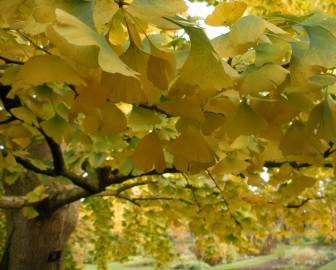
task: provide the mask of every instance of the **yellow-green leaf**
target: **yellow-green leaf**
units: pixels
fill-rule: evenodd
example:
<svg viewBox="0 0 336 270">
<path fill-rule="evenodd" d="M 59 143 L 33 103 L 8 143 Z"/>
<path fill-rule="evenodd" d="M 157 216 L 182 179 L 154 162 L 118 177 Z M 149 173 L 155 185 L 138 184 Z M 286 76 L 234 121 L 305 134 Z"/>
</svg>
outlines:
<svg viewBox="0 0 336 270">
<path fill-rule="evenodd" d="M 29 59 L 23 66 L 18 73 L 17 78 L 19 82 L 21 81 L 27 84 L 37 86 L 46 83 L 65 83 L 72 84 L 76 85 L 85 83 L 79 75 L 72 67 L 59 57 L 50 55 L 39 55 Z"/>
<path fill-rule="evenodd" d="M 79 46 L 95 46 L 99 47 L 98 62 L 101 68 L 105 71 L 111 73 L 123 74 L 121 75 L 134 77 L 138 74 L 135 72 L 125 64 L 121 60 L 118 56 L 109 45 L 105 39 L 105 37 L 99 34 L 79 20 L 75 17 L 64 11 L 57 8 L 56 15 L 57 23 L 53 27 L 56 32 L 60 35 L 64 37 L 69 43 Z"/>
<path fill-rule="evenodd" d="M 25 207 L 23 208 L 22 209 L 22 215 L 28 219 L 33 219 L 37 217 L 38 216 L 39 216 L 38 210 L 37 212 L 33 207 Z"/>
<path fill-rule="evenodd" d="M 176 29 L 176 25 L 173 24 L 164 19 L 163 17 L 167 17 L 174 16 L 184 12 L 188 9 L 184 0 L 134 0 L 131 5 L 127 8 L 127 12 L 128 12 L 133 16 L 145 22 L 156 25 L 160 28 L 165 29 Z"/>
<path fill-rule="evenodd" d="M 41 122 L 41 126 L 45 133 L 52 138 L 59 144 L 61 143 L 63 138 L 69 134 L 70 130 L 69 124 L 61 117 L 57 114 L 54 117 L 46 121 Z"/>
<path fill-rule="evenodd" d="M 46 192 L 46 187 L 42 185 L 39 185 L 32 191 L 26 194 L 26 199 L 31 203 L 35 203 L 43 200 L 48 197 L 48 194 Z"/>
<path fill-rule="evenodd" d="M 215 26 L 230 25 L 236 21 L 237 19 L 241 17 L 246 9 L 247 5 L 243 2 L 226 2 L 224 3 L 218 4 L 212 14 L 211 14 L 206 18 L 205 22 L 209 25 Z"/>
</svg>

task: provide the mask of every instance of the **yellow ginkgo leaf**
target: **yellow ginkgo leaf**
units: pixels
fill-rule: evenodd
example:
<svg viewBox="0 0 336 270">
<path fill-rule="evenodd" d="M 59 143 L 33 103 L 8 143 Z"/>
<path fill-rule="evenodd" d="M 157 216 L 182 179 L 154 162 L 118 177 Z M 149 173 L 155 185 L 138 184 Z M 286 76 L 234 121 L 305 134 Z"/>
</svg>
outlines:
<svg viewBox="0 0 336 270">
<path fill-rule="evenodd" d="M 83 121 L 83 127 L 86 132 L 90 134 L 95 134 L 99 128 L 101 120 L 100 116 L 97 110 L 96 111 L 89 113 L 91 114 L 86 115 L 84 120 Z"/>
<path fill-rule="evenodd" d="M 210 96 L 222 89 L 228 88 L 233 86 L 233 79 L 225 72 L 224 65 L 212 46 L 204 31 L 203 30 L 188 23 L 181 19 L 172 19 L 171 21 L 185 29 L 189 36 L 191 41 L 191 47 L 190 52 L 180 71 L 180 75 L 178 82 L 184 84 L 182 87 L 198 86 L 201 90 L 202 94 L 206 97 Z"/>
<path fill-rule="evenodd" d="M 305 189 L 313 187 L 317 181 L 317 179 L 312 177 L 309 177 L 305 175 L 297 173 L 295 173 L 292 178 L 289 184 L 280 186 L 280 192 L 286 196 L 287 197 L 296 196 L 303 192 Z"/>
<path fill-rule="evenodd" d="M 313 134 L 319 138 L 323 139 L 328 142 L 336 142 L 336 102 L 330 96 L 326 96 L 325 99 L 316 106 L 313 109 L 308 120 L 307 127 L 310 131 Z"/>
<path fill-rule="evenodd" d="M 248 157 L 244 154 L 240 152 L 233 152 L 227 156 L 222 160 L 218 163 L 216 164 L 212 170 L 212 173 L 217 176 L 223 176 L 226 174 L 238 174 L 242 172 L 249 166 L 249 162 L 247 160 Z"/>
<path fill-rule="evenodd" d="M 266 29 L 266 22 L 262 18 L 252 15 L 242 17 L 233 24 L 229 33 L 221 35 L 212 40 L 212 43 L 216 50 L 222 57 L 227 56 L 234 56 L 245 52 L 256 44 L 261 40 L 264 33 Z"/>
<path fill-rule="evenodd" d="M 128 118 L 128 123 L 132 128 L 139 127 L 146 127 L 144 128 L 152 127 L 155 125 L 160 123 L 161 121 L 157 114 L 156 114 L 152 111 L 148 109 L 143 108 L 136 106 L 134 106 Z"/>
<path fill-rule="evenodd" d="M 94 8 L 93 17 L 95 25 L 98 30 L 102 30 L 106 24 L 108 24 L 113 16 L 118 10 L 118 6 L 116 2 L 115 1 L 105 0 L 96 0 Z"/>
<path fill-rule="evenodd" d="M 65 83 L 77 85 L 80 84 L 84 84 L 84 82 L 76 71 L 70 67 L 67 63 L 60 58 L 56 56 L 48 55 L 39 55 L 29 59 L 23 66 L 18 73 L 17 78 L 18 81 L 21 81 L 27 84 L 37 86 L 46 83 L 58 82 L 59 83 Z"/>
<path fill-rule="evenodd" d="M 102 119 L 101 128 L 102 134 L 107 135 L 125 130 L 127 126 L 126 118 L 125 116 L 120 109 L 117 108 L 117 106 L 110 102 L 106 102 L 104 106 L 101 109 Z"/>
<path fill-rule="evenodd" d="M 11 111 L 11 113 L 15 115 L 18 119 L 20 119 L 29 124 L 37 124 L 37 118 L 32 111 L 31 111 L 25 107 L 16 107 L 18 108 L 13 108 Z"/>
<path fill-rule="evenodd" d="M 236 21 L 237 19 L 241 17 L 246 9 L 247 5 L 243 2 L 228 2 L 224 3 L 218 4 L 212 14 L 211 14 L 206 18 L 205 22 L 209 25 L 215 26 L 230 25 Z"/>
<path fill-rule="evenodd" d="M 191 102 L 186 100 L 178 100 L 174 101 L 170 101 L 164 102 L 158 105 L 159 107 L 170 115 L 177 116 L 181 116 L 201 122 L 204 120 L 204 116 L 200 105 Z M 188 110 L 185 109 L 188 108 Z"/>
<path fill-rule="evenodd" d="M 132 157 L 132 162 L 136 168 L 142 171 L 146 172 L 152 170 L 154 167 L 157 172 L 162 172 L 166 166 L 161 142 L 159 138 L 155 132 L 152 132 L 144 137 L 137 146 L 134 151 Z"/>
<path fill-rule="evenodd" d="M 242 81 L 240 85 L 240 93 L 244 95 L 251 93 L 270 91 L 275 90 L 280 84 L 284 82 L 288 75 L 289 71 L 279 65 L 273 64 L 267 64 L 258 69 L 254 66 L 250 66 L 247 70 L 243 75 Z"/>
<path fill-rule="evenodd" d="M 127 12 L 133 16 L 143 21 L 157 26 L 162 29 L 177 29 L 176 25 L 164 19 L 165 16 L 170 17 L 184 12 L 187 10 L 187 6 L 184 0 L 134 0 L 131 5 L 127 8 Z"/>
<path fill-rule="evenodd" d="M 266 128 L 267 122 L 249 106 L 246 102 L 242 102 L 233 116 L 228 122 L 226 126 L 225 126 L 227 130 L 227 134 L 233 139 L 241 135 L 256 135 L 260 134 L 260 132 Z"/>
<path fill-rule="evenodd" d="M 160 50 L 156 47 L 150 41 L 151 53 L 148 62 L 147 73 L 148 79 L 157 87 L 163 90 L 167 90 L 175 71 L 176 62 L 175 57 L 172 53 L 166 51 Z"/>
<path fill-rule="evenodd" d="M 272 63 L 281 64 L 286 57 L 288 57 L 291 48 L 287 41 L 280 39 L 273 38 L 272 43 L 263 42 L 265 43 L 260 43 L 256 48 L 256 56 L 255 65 L 258 66 L 262 66 L 267 63 Z"/>
<path fill-rule="evenodd" d="M 76 88 L 78 95 L 75 99 L 70 112 L 70 118 L 74 117 L 79 113 L 84 113 L 87 115 L 99 108 L 103 106 L 109 97 L 109 91 L 94 81 L 87 81 L 85 86 L 80 86 Z"/>
<path fill-rule="evenodd" d="M 207 142 L 205 137 L 201 133 L 195 126 L 188 125 L 186 126 L 180 127 L 181 131 L 181 135 L 166 149 L 173 154 L 174 158 L 174 163 L 177 168 L 183 171 L 189 171 L 192 164 L 205 164 L 211 166 L 215 160 L 214 153 Z"/>
<path fill-rule="evenodd" d="M 283 138 L 280 143 L 279 148 L 282 152 L 284 156 L 294 156 L 305 162 L 319 163 L 323 162 L 323 154 L 325 150 L 325 146 L 321 142 L 321 140 L 313 134 L 309 133 L 307 127 L 300 121 L 294 121 L 285 134 Z"/>
<path fill-rule="evenodd" d="M 64 11 L 60 9 L 56 9 L 56 17 L 57 23 L 53 27 L 56 32 L 63 37 L 70 43 L 74 45 L 81 46 L 95 46 L 99 48 L 98 61 L 101 68 L 105 71 L 111 73 L 123 74 L 121 75 L 134 77 L 138 74 L 130 68 L 124 63 L 121 60 L 118 56 L 109 45 L 105 39 L 105 37 L 99 34 L 82 22 L 75 17 Z"/>
</svg>

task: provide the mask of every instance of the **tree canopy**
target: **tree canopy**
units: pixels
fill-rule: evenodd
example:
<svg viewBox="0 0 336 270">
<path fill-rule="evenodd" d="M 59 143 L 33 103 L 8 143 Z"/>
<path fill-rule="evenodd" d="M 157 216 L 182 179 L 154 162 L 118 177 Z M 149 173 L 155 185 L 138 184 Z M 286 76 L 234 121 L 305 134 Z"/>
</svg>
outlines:
<svg viewBox="0 0 336 270">
<path fill-rule="evenodd" d="M 13 185 L 24 174 L 29 172 L 39 179 L 39 184 L 26 194 L 14 195 L 4 194 L 0 199 L 0 207 L 6 209 L 20 209 L 27 218 L 33 219 L 57 208 L 85 198 L 88 209 L 96 218 L 97 250 L 103 265 L 106 260 L 105 246 L 110 240 L 108 226 L 113 226 L 111 204 L 118 200 L 125 203 L 122 239 L 127 241 L 115 241 L 114 256 L 120 259 L 136 253 L 136 245 L 141 244 L 151 254 L 159 253 L 163 262 L 170 260 L 170 254 L 160 248 L 164 245 L 169 248 L 166 232 L 170 224 L 188 226 L 195 237 L 212 233 L 221 241 L 234 243 L 244 250 L 254 250 L 268 234 L 267 227 L 278 235 L 298 232 L 302 232 L 307 224 L 314 225 L 331 240 L 335 237 L 334 222 L 331 216 L 335 207 L 336 94 L 334 69 L 336 65 L 336 17 L 319 11 L 303 14 L 276 13 L 259 16 L 249 13 L 244 2 L 220 3 L 205 21 L 212 26 L 227 26 L 230 31 L 211 40 L 195 21 L 186 19 L 187 6 L 183 0 L 86 1 L 46 0 L 0 0 L 0 100 L 0 163 L 4 185 Z M 36 155 L 36 148 L 47 144 L 50 155 Z M 140 243 L 133 241 L 140 234 L 144 236 Z"/>
<path fill-rule="evenodd" d="M 242 2 L 248 5 L 248 9 L 249 13 L 264 15 L 275 13 L 302 15 L 318 10 L 321 10 L 325 12 L 330 15 L 336 15 L 336 5 L 333 0 L 275 0 L 271 1 L 263 0 L 243 0 Z M 190 2 L 205 2 L 211 5 L 218 5 L 222 3 L 226 3 L 231 1 L 223 0 L 190 0 Z"/>
</svg>

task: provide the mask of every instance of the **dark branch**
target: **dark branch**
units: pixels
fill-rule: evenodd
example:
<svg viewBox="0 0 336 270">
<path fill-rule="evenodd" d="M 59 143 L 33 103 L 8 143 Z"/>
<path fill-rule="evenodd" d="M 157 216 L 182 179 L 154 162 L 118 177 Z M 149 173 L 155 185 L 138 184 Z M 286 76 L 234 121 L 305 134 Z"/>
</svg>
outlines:
<svg viewBox="0 0 336 270">
<path fill-rule="evenodd" d="M 136 187 L 150 184 L 155 183 L 157 182 L 153 181 L 140 181 L 142 182 L 137 182 L 121 186 L 119 189 L 115 190 L 107 190 L 103 192 L 97 194 L 97 196 L 116 196 L 123 192 L 133 188 Z"/>
<path fill-rule="evenodd" d="M 313 198 L 307 198 L 301 201 L 300 203 L 296 204 L 288 204 L 286 207 L 286 208 L 291 209 L 296 209 L 300 208 L 309 202 L 313 200 L 320 200 L 324 198 L 325 197 L 317 197 Z"/>
<path fill-rule="evenodd" d="M 17 119 L 13 118 L 15 117 L 10 116 L 8 119 L 1 121 L 0 120 L 0 125 L 5 124 L 7 124 Z"/>
<path fill-rule="evenodd" d="M 157 112 L 161 114 L 163 114 L 169 117 L 173 116 L 169 114 L 163 110 L 154 105 L 150 106 L 145 104 L 140 104 L 139 107 L 143 108 Z"/>
<path fill-rule="evenodd" d="M 23 65 L 24 63 L 24 62 L 17 60 L 8 58 L 4 56 L 1 56 L 0 54 L 0 59 L 2 60 L 7 64 L 14 64 Z"/>
<path fill-rule="evenodd" d="M 16 162 L 23 166 L 26 169 L 35 172 L 35 173 L 44 175 L 54 177 L 55 175 L 54 171 L 50 169 L 44 170 L 41 169 L 37 167 L 27 160 L 17 156 L 14 156 Z"/>
<path fill-rule="evenodd" d="M 230 206 L 228 202 L 223 195 L 223 191 L 218 184 L 216 180 L 210 172 L 211 171 L 207 170 L 206 171 L 210 178 L 212 180 L 216 187 L 219 192 L 219 195 L 222 199 L 227 209 L 230 216 L 236 224 L 236 225 L 241 226 L 241 224 L 237 219 L 232 212 L 230 208 Z"/>
<path fill-rule="evenodd" d="M 141 177 L 148 176 L 158 176 L 167 173 L 171 173 L 175 174 L 177 173 L 181 173 L 181 171 L 180 171 L 173 167 L 174 168 L 167 168 L 162 172 L 158 172 L 155 170 L 153 170 L 149 172 L 138 175 L 134 175 L 130 174 L 125 176 L 115 176 L 111 178 L 110 183 L 111 184 L 122 183 L 126 181 Z"/>
<path fill-rule="evenodd" d="M 43 136 L 49 147 L 53 160 L 54 171 L 56 175 L 62 174 L 65 169 L 65 165 L 62 151 L 60 145 L 59 145 L 50 137 L 46 134 L 42 128 L 37 128 Z"/>
<path fill-rule="evenodd" d="M 305 168 L 313 166 L 313 165 L 309 163 L 305 163 L 289 162 L 287 161 L 283 162 L 267 161 L 264 163 L 264 167 L 271 168 L 278 168 L 285 164 L 289 164 L 292 167 L 296 169 Z M 323 167 L 328 168 L 332 168 L 333 166 L 334 165 L 330 163 L 327 163 L 323 164 Z"/>
</svg>

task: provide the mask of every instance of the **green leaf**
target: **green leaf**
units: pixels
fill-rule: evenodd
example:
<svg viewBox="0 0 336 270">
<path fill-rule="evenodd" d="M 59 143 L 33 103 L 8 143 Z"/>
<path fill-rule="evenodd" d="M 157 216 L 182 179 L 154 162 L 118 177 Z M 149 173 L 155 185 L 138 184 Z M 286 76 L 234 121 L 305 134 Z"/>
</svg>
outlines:
<svg viewBox="0 0 336 270">
<path fill-rule="evenodd" d="M 43 130 L 46 134 L 52 138 L 59 144 L 61 143 L 63 138 L 69 134 L 70 128 L 69 124 L 61 117 L 57 114 L 54 117 L 46 121 L 41 122 L 41 126 Z"/>
<path fill-rule="evenodd" d="M 7 183 L 5 184 L 12 185 L 18 180 L 22 173 L 22 172 L 15 173 L 15 172 L 13 173 L 6 173 L 8 174 L 4 177 L 4 181 Z"/>
<path fill-rule="evenodd" d="M 134 106 L 128 118 L 128 123 L 132 128 L 136 127 L 141 128 L 153 128 L 153 127 L 161 122 L 161 119 L 152 111 L 148 109 L 143 108 L 136 106 Z"/>
<path fill-rule="evenodd" d="M 39 216 L 38 210 L 37 212 L 33 207 L 25 207 L 23 208 L 22 209 L 22 215 L 28 219 L 33 219 L 37 217 L 38 216 Z"/>
<path fill-rule="evenodd" d="M 32 191 L 26 194 L 26 199 L 31 203 L 35 203 L 43 200 L 48 197 L 48 194 L 46 192 L 46 187 L 42 185 L 39 185 Z"/>
<path fill-rule="evenodd" d="M 259 44 L 258 45 L 255 50 L 256 50 L 256 56 L 255 65 L 259 67 L 264 65 L 265 64 L 270 63 L 274 63 L 279 64 L 283 63 L 283 60 L 287 58 L 290 52 L 291 48 L 288 42 L 284 41 L 280 39 L 274 39 L 273 38 L 272 43 L 268 43 L 264 42 Z"/>
<path fill-rule="evenodd" d="M 306 56 L 311 65 L 316 65 L 321 66 L 327 68 L 332 68 L 336 66 L 336 53 L 335 55 L 336 47 L 336 36 L 326 29 L 322 27 L 318 26 L 305 26 L 305 29 L 308 35 L 309 39 L 309 49 Z"/>
</svg>

